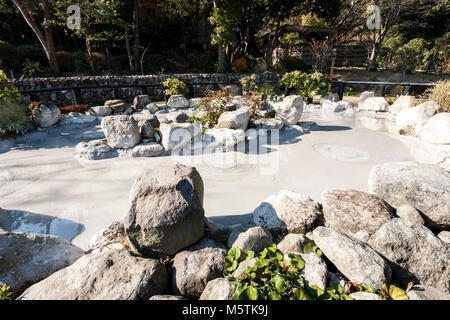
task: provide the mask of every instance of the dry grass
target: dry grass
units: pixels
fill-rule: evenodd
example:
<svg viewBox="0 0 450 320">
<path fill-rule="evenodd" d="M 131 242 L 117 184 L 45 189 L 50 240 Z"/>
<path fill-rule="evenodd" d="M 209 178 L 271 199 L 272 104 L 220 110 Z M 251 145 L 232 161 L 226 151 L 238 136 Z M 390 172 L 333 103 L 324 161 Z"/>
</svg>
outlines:
<svg viewBox="0 0 450 320">
<path fill-rule="evenodd" d="M 450 112 L 450 80 L 442 80 L 444 81 L 439 81 L 434 88 L 428 90 L 427 92 L 429 100 L 431 100 L 435 102 L 440 105 L 444 112 Z"/>
</svg>

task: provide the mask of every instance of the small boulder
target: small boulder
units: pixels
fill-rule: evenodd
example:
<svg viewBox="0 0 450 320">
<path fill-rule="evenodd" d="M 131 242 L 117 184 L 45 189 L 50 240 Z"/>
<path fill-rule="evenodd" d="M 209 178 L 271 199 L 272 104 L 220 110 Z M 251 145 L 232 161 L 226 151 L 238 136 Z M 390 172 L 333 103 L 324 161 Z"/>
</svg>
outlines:
<svg viewBox="0 0 450 320">
<path fill-rule="evenodd" d="M 27 289 L 19 298 L 19 300 L 147 300 L 152 296 L 163 293 L 167 285 L 168 275 L 164 265 L 157 260 L 143 258 L 134 256 L 125 250 L 115 250 L 94 254 L 85 255 L 72 265 L 53 274 L 49 277 Z"/>
<path fill-rule="evenodd" d="M 156 157 L 162 155 L 165 151 L 163 147 L 159 144 L 155 142 L 151 142 L 151 143 L 140 144 L 133 148 L 132 155 L 133 153 L 133 157 Z"/>
<path fill-rule="evenodd" d="M 72 264 L 84 255 L 84 251 L 73 245 L 63 238 L 48 235 L 38 234 L 19 233 L 5 232 L 0 234 L 0 287 L 4 285 L 10 286 L 15 298 L 19 295 L 28 287 L 46 278 L 55 272 Z"/>
<path fill-rule="evenodd" d="M 97 124 L 98 120 L 99 119 L 95 116 L 84 114 L 72 112 L 67 115 L 63 117 L 59 124 L 59 126 L 63 126 L 67 128 L 74 129 L 78 129 L 92 126 Z"/>
<path fill-rule="evenodd" d="M 362 106 L 365 100 L 369 98 L 375 97 L 375 92 L 368 91 L 364 91 L 366 92 L 361 93 L 360 98 L 358 102 L 358 108 L 361 109 L 362 109 Z"/>
<path fill-rule="evenodd" d="M 304 234 L 313 229 L 322 223 L 323 217 L 320 205 L 307 196 L 286 190 L 283 190 L 266 199 L 261 205 L 256 208 L 252 214 L 253 223 L 271 231 L 275 238 L 284 236 L 289 233 Z"/>
<path fill-rule="evenodd" d="M 396 212 L 397 216 L 403 219 L 412 223 L 421 225 L 425 225 L 425 222 L 421 215 L 419 211 L 410 205 L 403 205 L 398 208 Z"/>
<path fill-rule="evenodd" d="M 432 286 L 450 293 L 450 270 L 449 266 L 450 256 L 450 245 L 441 240 L 437 237 L 427 228 L 423 226 L 411 223 L 402 219 L 394 219 L 381 227 L 370 239 L 368 243 L 375 250 L 389 260 L 392 269 L 400 283 L 405 286 L 410 282 Z"/>
<path fill-rule="evenodd" d="M 228 247 L 230 248 L 239 247 L 243 253 L 247 253 L 249 251 L 253 251 L 257 254 L 266 248 L 272 245 L 273 241 L 271 233 L 259 226 L 251 225 L 242 225 L 232 229 L 231 233 L 228 240 Z"/>
<path fill-rule="evenodd" d="M 173 108 L 188 108 L 190 107 L 190 103 L 188 99 L 187 99 L 182 95 L 173 95 L 169 97 L 167 104 L 168 107 Z"/>
<path fill-rule="evenodd" d="M 247 129 L 251 114 L 247 108 L 242 108 L 235 111 L 230 111 L 222 113 L 218 120 L 217 128 L 231 129 L 240 130 L 245 130 Z"/>
<path fill-rule="evenodd" d="M 411 108 L 415 106 L 416 100 L 414 96 L 400 96 L 394 103 L 394 104 L 389 107 L 389 112 L 394 113 L 392 114 L 397 114 L 404 110 Z"/>
<path fill-rule="evenodd" d="M 142 110 L 148 105 L 151 103 L 151 99 L 149 95 L 139 95 L 135 97 L 133 101 L 133 108 L 137 110 Z"/>
<path fill-rule="evenodd" d="M 209 282 L 201 295 L 199 300 L 222 301 L 231 300 L 235 292 L 236 288 L 228 279 L 222 278 L 218 278 Z"/>
<path fill-rule="evenodd" d="M 426 123 L 421 132 L 420 136 L 422 140 L 433 144 L 442 145 L 446 145 L 450 144 L 450 113 L 446 112 L 447 113 L 440 113 L 435 115 Z"/>
<path fill-rule="evenodd" d="M 169 163 L 157 167 L 144 169 L 137 177 L 130 193 L 129 209 L 124 221 L 124 225 L 127 236 L 132 246 L 143 256 L 154 257 L 164 257 L 175 254 L 181 250 L 199 241 L 204 236 L 204 211 L 202 206 L 204 190 L 202 179 L 196 169 L 178 164 L 173 165 Z"/>
<path fill-rule="evenodd" d="M 261 118 L 254 121 L 255 126 L 256 124 L 257 129 L 270 130 L 279 130 L 283 129 L 284 125 L 284 122 L 281 120 L 273 118 Z"/>
<path fill-rule="evenodd" d="M 89 254 L 101 252 L 109 250 L 119 250 L 123 249 L 126 244 L 126 237 L 123 222 L 113 222 L 112 224 L 96 233 L 90 240 L 89 249 Z"/>
<path fill-rule="evenodd" d="M 437 113 L 440 108 L 435 102 L 429 101 L 417 106 L 403 110 L 397 114 L 396 118 L 395 131 L 403 135 L 419 136 L 426 123 Z"/>
<path fill-rule="evenodd" d="M 384 97 L 370 97 L 366 99 L 365 99 L 360 108 L 362 110 L 368 111 L 383 112 L 387 112 L 389 109 L 389 104 Z"/>
<path fill-rule="evenodd" d="M 195 124 L 185 123 L 180 124 L 178 123 L 162 123 L 160 126 L 160 133 L 162 140 L 161 144 L 162 144 L 166 151 L 178 150 L 185 147 L 191 143 L 192 139 L 202 134 L 201 126 Z"/>
<path fill-rule="evenodd" d="M 176 111 L 178 112 L 170 112 L 166 117 L 167 120 L 174 123 L 186 123 L 189 118 L 189 116 L 186 112 L 180 111 Z"/>
<path fill-rule="evenodd" d="M 101 124 L 107 140 L 108 144 L 111 148 L 116 148 L 125 149 L 132 148 L 140 143 L 141 137 L 138 126 L 136 122 L 133 117 L 129 116 L 121 115 L 123 116 L 112 116 L 104 117 Z"/>
<path fill-rule="evenodd" d="M 90 160 L 100 160 L 112 158 L 117 156 L 117 152 L 108 146 L 107 140 L 94 140 L 89 142 L 82 142 L 76 145 L 75 150 L 75 157 L 79 159 Z"/>
<path fill-rule="evenodd" d="M 198 108 L 201 104 L 203 100 L 202 98 L 192 98 L 189 100 L 189 104 L 190 108 Z"/>
<path fill-rule="evenodd" d="M 279 242 L 277 246 L 279 250 L 285 254 L 289 253 L 298 252 L 304 252 L 304 247 L 308 244 L 313 242 L 304 235 L 298 234 L 288 234 Z"/>
<path fill-rule="evenodd" d="M 102 117 L 111 115 L 112 114 L 112 110 L 110 107 L 104 106 L 94 106 L 89 109 L 89 113 L 94 116 L 98 117 Z"/>
<path fill-rule="evenodd" d="M 276 118 L 283 121 L 286 126 L 296 125 L 300 121 L 303 111 L 303 100 L 301 96 L 292 95 L 294 96 L 287 96 L 281 101 L 274 104 L 274 108 L 276 112 Z"/>
<path fill-rule="evenodd" d="M 333 230 L 338 231 L 349 236 L 353 236 L 360 231 L 366 231 L 371 235 L 386 222 L 390 220 L 393 216 L 393 209 L 385 202 L 380 198 L 374 195 L 359 191 L 353 190 L 330 190 L 322 194 L 322 199 L 323 213 L 325 220 L 325 225 Z"/>
<path fill-rule="evenodd" d="M 172 284 L 174 293 L 192 299 L 198 299 L 201 295 L 206 287 L 207 283 L 215 279 L 223 277 L 224 260 L 227 252 L 224 246 L 209 239 L 204 238 L 203 240 L 191 247 L 175 255 L 173 265 Z"/>
<path fill-rule="evenodd" d="M 37 126 L 38 126 L 42 128 L 47 128 L 52 126 L 59 122 L 61 118 L 61 112 L 59 108 L 55 106 L 47 106 L 43 104 L 41 104 L 34 108 L 32 113 L 33 115 L 32 117 Z"/>
<path fill-rule="evenodd" d="M 438 230 L 443 230 L 450 227 L 450 201 L 450 172 L 436 165 L 426 164 L 414 162 L 393 162 L 376 166 L 371 171 L 369 177 L 369 192 L 379 196 L 392 206 L 398 208 L 403 205 L 408 204 L 417 209 L 422 213 L 427 225 Z"/>
<path fill-rule="evenodd" d="M 252 259 L 247 259 L 239 263 L 238 267 L 235 271 L 233 275 L 234 278 L 238 278 L 245 272 L 248 267 L 252 268 L 258 260 L 258 258 L 250 258 Z"/>
<path fill-rule="evenodd" d="M 351 281 L 360 284 L 364 284 L 372 288 L 379 289 L 382 285 L 391 281 L 391 269 L 388 263 L 376 252 L 364 243 L 328 228 L 322 227 L 318 227 L 313 232 L 315 244 L 321 249 L 324 254 L 336 267 L 341 273 Z"/>
<path fill-rule="evenodd" d="M 130 104 L 122 100 L 109 100 L 105 102 L 104 106 L 111 108 L 114 114 L 115 113 L 116 114 L 125 112 L 125 111 L 131 107 Z"/>
</svg>

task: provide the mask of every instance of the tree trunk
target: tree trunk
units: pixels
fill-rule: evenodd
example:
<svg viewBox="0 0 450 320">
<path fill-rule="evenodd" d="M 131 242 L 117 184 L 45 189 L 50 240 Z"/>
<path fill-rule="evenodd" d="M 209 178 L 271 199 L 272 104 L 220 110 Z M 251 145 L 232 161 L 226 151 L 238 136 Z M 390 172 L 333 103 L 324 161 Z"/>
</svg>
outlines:
<svg viewBox="0 0 450 320">
<path fill-rule="evenodd" d="M 369 71 L 371 70 L 375 70 L 376 68 L 376 61 L 383 42 L 383 40 L 381 40 L 376 42 L 375 42 L 373 46 L 368 69 Z M 383 38 L 384 40 L 384 37 Z"/>
<path fill-rule="evenodd" d="M 93 58 L 92 53 L 91 41 L 86 37 L 86 46 L 88 57 L 88 61 L 92 71 L 95 72 L 95 66 Z"/>
<path fill-rule="evenodd" d="M 128 57 L 130 70 L 133 71 L 133 56 L 131 50 L 130 41 L 129 26 L 127 25 L 125 25 L 125 40 L 126 44 L 127 56 Z"/>
<path fill-rule="evenodd" d="M 139 23 L 140 25 L 139 16 L 139 0 L 135 0 L 133 16 L 133 27 L 134 25 L 133 32 L 134 43 L 133 48 L 133 71 L 137 73 L 139 69 L 140 51 L 139 53 L 140 36 Z"/>
<path fill-rule="evenodd" d="M 219 46 L 218 51 L 218 66 L 217 73 L 224 73 L 226 68 L 226 54 L 224 48 L 223 48 Z"/>
<path fill-rule="evenodd" d="M 27 8 L 23 1 L 17 0 L 12 0 L 20 12 L 27 23 L 33 31 L 38 39 L 45 53 L 49 63 L 50 68 L 57 74 L 59 73 L 59 67 L 54 49 L 54 45 L 53 36 L 51 30 L 51 25 L 46 22 L 50 19 L 50 12 L 49 7 L 47 1 L 41 1 L 39 4 L 44 13 L 44 21 L 42 24 L 44 27 L 45 36 L 34 19 L 31 14 L 31 10 Z"/>
</svg>

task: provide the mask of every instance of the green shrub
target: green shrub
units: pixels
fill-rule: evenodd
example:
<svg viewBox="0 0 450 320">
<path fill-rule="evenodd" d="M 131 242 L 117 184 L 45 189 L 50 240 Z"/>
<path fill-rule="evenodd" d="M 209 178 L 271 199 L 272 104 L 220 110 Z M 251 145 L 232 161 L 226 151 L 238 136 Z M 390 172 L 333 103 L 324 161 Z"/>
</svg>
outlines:
<svg viewBox="0 0 450 320">
<path fill-rule="evenodd" d="M 349 296 L 344 294 L 342 286 L 338 283 L 331 283 L 329 288 L 322 290 L 315 286 L 307 286 L 300 272 L 305 268 L 305 263 L 299 254 L 289 254 L 286 256 L 274 245 L 261 251 L 258 258 L 253 267 L 249 267 L 236 279 L 235 277 L 232 283 L 236 286 L 236 290 L 232 300 L 354 300 Z M 237 269 L 242 254 L 240 248 L 232 248 L 225 260 L 224 277 L 232 277 Z M 250 250 L 247 254 L 246 259 L 250 259 L 255 258 L 255 253 Z"/>
<path fill-rule="evenodd" d="M 17 89 L 13 86 L 12 86 L 4 72 L 0 69 L 0 101 L 6 99 L 8 99 L 19 102 L 21 98 L 21 97 Z"/>
<path fill-rule="evenodd" d="M 12 300 L 12 293 L 9 286 L 3 285 L 0 289 L 0 301 L 11 300 Z"/>
<path fill-rule="evenodd" d="M 286 57 L 277 62 L 274 66 L 274 69 L 278 72 L 282 73 L 287 72 L 291 72 L 297 70 L 302 72 L 306 72 L 310 69 L 309 68 L 305 63 L 304 61 L 298 58 L 294 57 Z"/>
<path fill-rule="evenodd" d="M 12 45 L 5 41 L 0 40 L 0 65 L 10 66 L 16 63 L 17 61 L 17 49 Z"/>
<path fill-rule="evenodd" d="M 323 74 L 317 71 L 311 74 L 302 72 L 297 70 L 297 71 L 290 72 L 285 74 L 278 84 L 281 86 L 285 86 L 290 89 L 294 89 L 304 98 L 312 98 L 319 94 L 324 96 L 327 92 L 329 83 L 329 79 Z"/>
<path fill-rule="evenodd" d="M 39 46 L 33 45 L 22 45 L 17 47 L 17 53 L 20 60 L 22 62 L 26 61 L 28 59 L 32 61 L 36 61 L 42 64 L 46 63 L 47 59 L 45 53 Z"/>
<path fill-rule="evenodd" d="M 445 112 L 450 112 L 450 80 L 443 80 L 439 82 L 433 87 L 427 91 L 429 99 L 435 102 L 440 105 Z"/>
<path fill-rule="evenodd" d="M 219 117 L 227 110 L 227 105 L 232 99 L 231 95 L 225 91 L 208 91 L 203 99 L 199 106 L 200 111 L 195 114 L 187 120 L 187 122 L 196 123 L 201 122 L 205 128 L 211 128 L 217 125 Z M 198 117 L 201 111 L 202 116 Z"/>
<path fill-rule="evenodd" d="M 166 96 L 176 95 L 180 95 L 187 96 L 189 91 L 184 82 L 180 80 L 173 78 L 169 78 L 163 82 L 163 86 L 166 88 L 165 92 Z"/>
<path fill-rule="evenodd" d="M 247 95 L 251 92 L 252 92 L 256 91 L 257 87 L 256 80 L 256 74 L 252 74 L 252 75 L 242 77 L 240 80 L 240 82 L 242 86 L 243 96 Z"/>
<path fill-rule="evenodd" d="M 43 70 L 41 67 L 40 63 L 37 61 L 32 61 L 28 59 L 24 62 L 23 66 L 24 66 L 22 70 L 23 74 L 29 77 L 33 77 L 36 73 L 40 73 L 44 71 Z"/>
</svg>

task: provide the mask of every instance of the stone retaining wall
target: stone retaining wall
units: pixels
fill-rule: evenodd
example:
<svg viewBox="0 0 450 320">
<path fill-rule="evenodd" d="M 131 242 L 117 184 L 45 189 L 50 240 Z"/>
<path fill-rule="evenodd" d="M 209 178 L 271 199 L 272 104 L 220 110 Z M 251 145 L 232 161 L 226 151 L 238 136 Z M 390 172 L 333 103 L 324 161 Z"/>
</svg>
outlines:
<svg viewBox="0 0 450 320">
<path fill-rule="evenodd" d="M 160 85 L 168 78 L 177 78 L 189 85 L 190 93 L 190 97 L 201 96 L 204 91 L 218 89 L 209 83 L 223 83 L 227 84 L 238 83 L 241 78 L 248 74 L 165 74 L 163 75 L 129 76 L 83 76 L 77 77 L 43 78 L 17 79 L 12 81 L 13 85 L 17 87 L 20 91 L 48 88 L 84 86 L 123 85 L 146 84 Z M 95 105 L 103 105 L 104 101 L 114 99 L 121 99 L 131 102 L 136 95 L 147 94 L 151 96 L 154 101 L 159 101 L 164 100 L 164 93 L 162 87 L 148 87 L 146 92 L 142 92 L 142 88 L 131 88 L 116 89 L 112 88 L 102 89 L 85 89 L 81 90 L 82 101 L 76 101 L 75 96 L 73 91 L 58 91 L 38 93 L 39 94 L 24 95 L 24 102 L 37 101 L 50 105 L 65 106 L 80 103 Z M 276 74 L 266 73 L 258 75 L 257 81 L 278 81 L 281 77 Z"/>
</svg>

